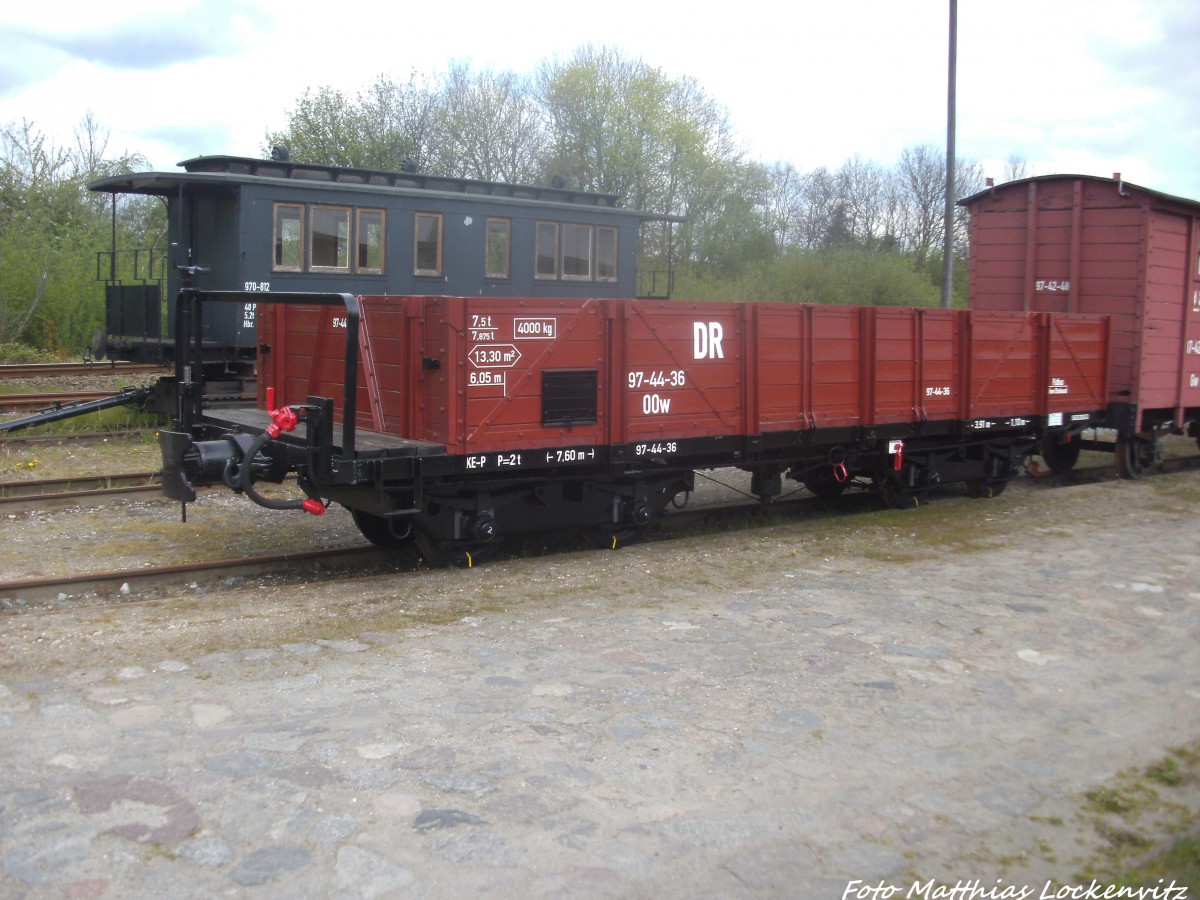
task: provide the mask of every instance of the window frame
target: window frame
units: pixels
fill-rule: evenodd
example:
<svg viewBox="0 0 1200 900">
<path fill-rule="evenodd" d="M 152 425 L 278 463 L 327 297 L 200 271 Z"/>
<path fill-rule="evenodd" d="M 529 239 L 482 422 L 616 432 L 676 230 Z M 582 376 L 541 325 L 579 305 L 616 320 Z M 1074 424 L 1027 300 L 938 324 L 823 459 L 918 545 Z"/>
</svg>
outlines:
<svg viewBox="0 0 1200 900">
<path fill-rule="evenodd" d="M 618 242 L 619 229 L 614 226 L 596 226 L 595 230 L 594 265 L 594 276 L 596 282 L 607 283 L 616 283 L 619 279 L 619 259 Z M 601 269 L 602 265 L 601 254 L 602 234 L 611 236 L 611 275 L 601 275 Z"/>
<path fill-rule="evenodd" d="M 351 231 L 353 207 L 348 206 L 317 204 L 310 204 L 309 213 L 308 247 L 309 257 L 308 271 L 318 273 L 349 274 L 352 270 L 352 252 L 353 236 Z M 315 244 L 317 233 L 316 225 L 319 213 L 338 213 L 338 222 L 345 224 L 346 231 L 345 240 L 345 265 L 325 265 L 316 262 Z M 335 239 L 335 245 L 340 244 L 340 237 Z"/>
<path fill-rule="evenodd" d="M 506 217 L 489 217 L 485 220 L 484 271 L 484 277 L 489 279 L 504 280 L 509 280 L 511 276 L 512 218 Z M 503 272 L 491 271 L 493 226 L 502 226 L 502 232 L 504 244 L 503 253 Z"/>
<path fill-rule="evenodd" d="M 534 261 L 534 280 L 559 280 L 559 245 L 560 223 L 542 220 L 535 222 Z M 542 253 L 542 239 L 543 229 L 549 229 L 553 236 L 553 245 L 548 255 Z M 543 273 L 541 269 L 541 262 L 543 258 L 548 259 L 552 264 L 554 271 L 550 273 Z"/>
<path fill-rule="evenodd" d="M 386 252 L 387 218 L 385 209 L 369 207 L 355 207 L 355 226 L 354 241 L 355 251 L 354 255 L 355 271 L 362 274 L 381 275 L 386 273 Z M 361 265 L 361 254 L 364 248 L 363 239 L 363 215 L 370 215 L 377 216 L 379 228 L 379 267 Z"/>
<path fill-rule="evenodd" d="M 594 254 L 593 239 L 594 229 L 592 225 L 568 222 L 563 222 L 562 227 L 560 269 L 562 281 L 588 282 L 593 281 L 593 266 Z M 568 245 L 574 240 L 579 240 L 579 232 L 586 233 L 583 242 L 583 248 L 586 252 L 586 256 L 570 256 L 571 261 L 583 261 L 585 270 L 582 274 L 568 273 Z"/>
<path fill-rule="evenodd" d="M 443 273 L 443 251 L 444 217 L 443 213 L 419 212 L 414 212 L 413 265 L 413 274 L 417 277 L 441 277 Z M 421 228 L 420 224 L 424 218 L 436 222 L 437 227 L 436 244 L 436 269 L 420 268 Z"/>
<path fill-rule="evenodd" d="M 271 259 L 272 263 L 271 270 L 277 272 L 304 272 L 306 268 L 307 205 L 303 203 L 274 202 L 273 207 L 273 225 Z M 298 236 L 299 262 L 297 266 L 286 265 L 281 262 L 281 253 L 282 247 L 280 229 L 280 213 L 284 210 L 294 210 L 298 211 L 299 232 Z"/>
</svg>

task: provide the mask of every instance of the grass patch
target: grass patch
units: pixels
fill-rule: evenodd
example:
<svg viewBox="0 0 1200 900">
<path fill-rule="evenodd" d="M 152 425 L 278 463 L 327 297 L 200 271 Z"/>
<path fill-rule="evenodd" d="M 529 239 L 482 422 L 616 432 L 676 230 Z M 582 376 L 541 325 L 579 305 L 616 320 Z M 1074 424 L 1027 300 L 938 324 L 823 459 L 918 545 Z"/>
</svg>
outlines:
<svg viewBox="0 0 1200 900">
<path fill-rule="evenodd" d="M 127 430 L 143 430 L 151 433 L 167 424 L 167 417 L 135 408 L 126 406 L 99 410 L 48 423 L 31 426 L 17 431 L 12 434 L 53 435 L 72 435 L 84 433 Z M 41 389 L 14 388 L 9 393 L 41 393 Z M 4 419 L 9 420 L 26 417 L 35 413 L 24 412 Z M 121 388 L 114 386 L 111 391 L 114 395 L 120 392 Z"/>
<path fill-rule="evenodd" d="M 1166 786 L 1177 786 L 1184 783 L 1185 775 L 1176 759 L 1172 757 L 1167 757 L 1146 768 L 1146 777 L 1150 780 Z"/>
<path fill-rule="evenodd" d="M 964 858 L 998 868 L 1010 878 L 1021 879 L 1034 859 L 1050 863 L 1062 872 L 1048 882 L 1052 886 L 1086 885 L 1095 880 L 1105 889 L 1153 887 L 1165 888 L 1173 878 L 1177 885 L 1200 886 L 1200 741 L 1170 750 L 1165 756 L 1141 768 L 1117 773 L 1111 780 L 1081 793 L 1075 813 L 1066 818 L 1056 815 L 1029 815 L 1030 833 L 1019 842 L 1025 849 L 1006 847 L 1004 853 L 993 847 Z"/>
<path fill-rule="evenodd" d="M 1094 812 L 1105 814 L 1124 815 L 1136 808 L 1135 802 L 1123 795 L 1121 791 L 1109 787 L 1105 787 L 1088 792 L 1085 796 L 1087 800 L 1087 808 Z"/>
<path fill-rule="evenodd" d="M 1173 879 L 1184 884 L 1200 884 L 1200 809 L 1197 805 L 1196 789 L 1200 782 L 1200 742 L 1173 749 L 1166 756 L 1138 770 L 1119 773 L 1111 783 L 1086 792 L 1080 816 L 1091 821 L 1104 846 L 1080 874 L 1079 878 L 1094 878 L 1102 883 L 1128 887 L 1153 886 L 1159 878 Z"/>
<path fill-rule="evenodd" d="M 1135 867 L 1117 874 L 1114 879 L 1115 884 L 1128 887 L 1156 886 L 1160 880 L 1167 884 L 1174 880 L 1177 884 L 1192 886 L 1200 885 L 1200 836 L 1194 835 L 1178 841 L 1167 849 L 1142 862 Z"/>
<path fill-rule="evenodd" d="M 161 457 L 153 431 L 132 431 L 128 433 L 91 441 L 73 441 L 68 439 L 61 443 L 33 445 L 0 440 L 0 480 L 86 476 L 124 472 L 157 471 L 161 468 Z"/>
</svg>

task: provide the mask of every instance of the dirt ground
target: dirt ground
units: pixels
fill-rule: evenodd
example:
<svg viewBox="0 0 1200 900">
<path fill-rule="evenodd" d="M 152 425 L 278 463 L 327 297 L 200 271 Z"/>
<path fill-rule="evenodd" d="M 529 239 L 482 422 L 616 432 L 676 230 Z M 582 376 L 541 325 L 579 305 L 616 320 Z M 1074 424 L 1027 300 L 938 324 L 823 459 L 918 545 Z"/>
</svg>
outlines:
<svg viewBox="0 0 1200 900">
<path fill-rule="evenodd" d="M 245 883 L 248 861 L 267 851 L 214 785 L 196 786 L 165 764 L 152 776 L 196 805 L 193 824 L 147 856 L 143 839 L 119 874 L 102 864 L 129 834 L 99 823 L 75 777 L 41 783 L 69 799 L 54 823 L 87 841 L 46 846 L 38 813 L 18 814 L 19 778 L 53 759 L 95 778 L 131 771 L 117 750 L 73 751 L 54 710 L 122 698 L 114 709 L 190 707 L 192 725 L 153 734 L 172 760 L 208 715 L 264 716 L 249 707 L 263 679 L 309 679 L 322 711 L 325 743 L 288 742 L 294 765 L 328 764 L 342 702 L 355 710 L 359 759 L 385 759 L 382 722 L 365 726 L 354 698 L 388 672 L 403 673 L 429 703 L 396 699 L 396 714 L 417 716 L 395 741 L 413 754 L 389 770 L 383 791 L 358 783 L 360 828 L 327 847 L 310 825 L 274 845 L 264 881 L 285 896 L 321 896 L 362 867 L 440 897 L 467 890 L 500 895 L 534 877 L 532 896 L 630 895 L 835 897 L 855 877 L 904 886 L 919 878 L 1070 879 L 1197 826 L 1197 789 L 1191 774 L 1131 812 L 1089 808 L 1096 790 L 1138 793 L 1120 781 L 1200 742 L 1200 551 L 1195 530 L 1200 471 L 1173 475 L 1054 488 L 1024 478 L 992 501 L 947 494 L 914 511 L 882 511 L 870 497 L 848 498 L 843 506 L 799 502 L 754 525 L 706 533 L 662 531 L 656 539 L 614 552 L 545 546 L 468 571 L 412 567 L 293 582 L 205 583 L 117 604 L 70 597 L 54 610 L 0 615 L 0 747 L 22 747 L 0 785 L 0 840 L 10 889 L 28 891 L 101 883 L 119 895 L 154 877 L 211 890 Z M 0 522 L 0 571 L 4 578 L 158 563 L 225 551 L 262 552 L 359 542 L 348 516 L 335 509 L 321 521 L 269 512 L 227 494 L 205 495 L 181 524 L 178 507 L 164 501 L 18 515 Z M 307 806 L 348 810 L 353 798 L 294 776 Z M 222 862 L 196 864 L 199 841 L 219 841 Z M 551 772 L 574 772 L 584 807 Z M 529 706 L 491 700 L 500 689 L 526 693 Z M 342 657 L 322 662 L 333 651 L 361 652 L 351 673 Z M 549 739 L 563 756 L 538 769 Z M 236 753 L 266 740 L 239 733 Z M 483 712 L 494 746 L 479 744 Z M 157 672 L 178 680 L 151 690 Z"/>
</svg>

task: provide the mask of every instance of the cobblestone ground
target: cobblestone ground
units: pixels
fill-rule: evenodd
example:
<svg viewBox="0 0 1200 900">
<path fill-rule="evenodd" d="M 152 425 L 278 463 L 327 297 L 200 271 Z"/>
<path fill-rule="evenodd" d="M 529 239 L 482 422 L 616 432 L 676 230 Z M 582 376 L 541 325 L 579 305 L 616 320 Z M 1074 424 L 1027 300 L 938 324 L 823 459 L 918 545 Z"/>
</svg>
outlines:
<svg viewBox="0 0 1200 900">
<path fill-rule="evenodd" d="M 842 897 L 851 880 L 903 887 L 931 879 L 1034 886 L 1071 881 L 1102 840 L 1078 812 L 1083 791 L 1200 737 L 1200 563 L 1195 514 L 1200 473 L 1050 491 L 1014 489 L 994 501 L 951 500 L 912 512 L 871 512 L 595 552 L 502 562 L 476 570 L 365 577 L 282 588 L 245 587 L 68 614 L 0 618 L 0 754 L 0 895 L 7 897 Z M 377 616 L 466 591 L 478 598 L 466 615 L 398 623 Z M 924 530 L 939 523 L 954 533 L 931 541 Z"/>
</svg>

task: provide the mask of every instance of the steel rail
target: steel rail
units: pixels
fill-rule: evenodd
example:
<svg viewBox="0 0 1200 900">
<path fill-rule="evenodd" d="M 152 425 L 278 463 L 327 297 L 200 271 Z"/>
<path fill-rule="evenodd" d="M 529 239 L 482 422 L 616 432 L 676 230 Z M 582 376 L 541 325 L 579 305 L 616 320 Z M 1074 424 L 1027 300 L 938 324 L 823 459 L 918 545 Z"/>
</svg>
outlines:
<svg viewBox="0 0 1200 900">
<path fill-rule="evenodd" d="M 83 573 L 69 576 L 19 579 L 0 583 L 0 612 L 9 614 L 45 611 L 44 607 L 27 604 L 71 599 L 71 610 L 85 607 L 89 598 L 102 603 L 126 597 L 142 601 L 147 590 L 201 580 L 208 584 L 233 578 L 317 572 L 397 561 L 397 554 L 371 546 L 356 547 L 294 552 L 192 563 Z M 873 504 L 873 492 L 868 485 L 863 487 L 848 497 L 824 500 L 810 496 L 800 488 L 769 503 L 720 503 L 673 510 L 653 523 L 644 536 L 648 544 L 669 541 L 692 529 L 735 526 L 739 523 L 776 524 L 797 513 L 818 510 L 853 511 L 856 504 Z M 1114 465 L 1081 467 L 1067 474 L 1014 478 L 1013 488 L 1022 491 L 1066 488 L 1119 479 Z M 1157 471 L 1163 474 L 1200 470 L 1200 455 L 1165 459 Z M 959 494 L 954 484 L 931 489 L 931 494 L 949 497 Z M 519 557 L 523 540 L 538 541 L 539 535 L 514 537 L 512 544 Z M 572 541 L 563 539 L 563 548 L 572 550 Z M 564 538 L 562 530 L 550 533 Z M 539 554 L 547 549 L 539 545 Z"/>
<path fill-rule="evenodd" d="M 359 565 L 384 558 L 384 552 L 370 545 L 350 548 L 336 548 L 204 561 L 192 563 L 87 572 L 74 575 L 18 579 L 0 582 L 0 605 L 6 613 L 22 611 L 22 603 L 60 600 L 63 595 L 75 599 L 82 597 L 104 599 L 141 594 L 153 588 L 185 584 L 200 577 L 207 582 L 232 578 L 300 571 L 322 571 Z"/>
<path fill-rule="evenodd" d="M 0 434 L 0 445 L 6 446 L 25 445 L 52 445 L 66 443 L 92 443 L 110 440 L 119 441 L 148 435 L 153 438 L 153 430 L 138 426 L 118 427 L 104 431 L 75 432 L 65 431 L 48 434 Z"/>
<path fill-rule="evenodd" d="M 51 495 L 66 492 L 85 492 L 104 489 L 161 485 L 161 471 L 139 472 L 76 476 L 22 480 L 0 482 L 0 500 L 10 498 Z"/>
<path fill-rule="evenodd" d="M 54 408 L 71 404 L 105 398 L 114 395 L 112 390 L 89 390 L 85 391 L 45 393 L 0 393 L 0 412 L 14 412 L 31 409 Z"/>
<path fill-rule="evenodd" d="M 155 498 L 161 495 L 161 472 L 130 473 L 0 482 L 0 512 L 12 513 L 64 507 L 103 504 L 119 499 L 132 499 L 144 494 Z"/>
<path fill-rule="evenodd" d="M 141 486 L 130 486 L 13 497 L 0 497 L 0 512 L 8 514 L 78 507 L 89 507 L 104 506 L 119 500 L 162 500 L 161 485 L 143 485 Z"/>
<path fill-rule="evenodd" d="M 38 377 L 50 378 L 83 375 L 117 375 L 134 373 L 153 372 L 169 374 L 169 367 L 151 363 L 116 362 L 111 363 L 56 362 L 54 363 L 0 364 L 0 380 L 20 379 Z"/>
</svg>

